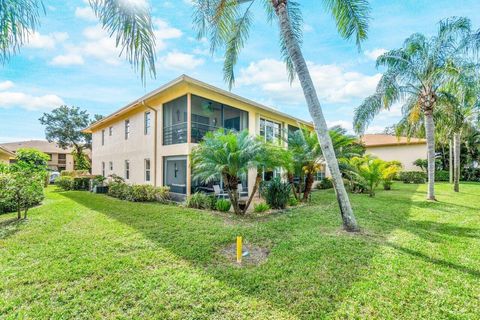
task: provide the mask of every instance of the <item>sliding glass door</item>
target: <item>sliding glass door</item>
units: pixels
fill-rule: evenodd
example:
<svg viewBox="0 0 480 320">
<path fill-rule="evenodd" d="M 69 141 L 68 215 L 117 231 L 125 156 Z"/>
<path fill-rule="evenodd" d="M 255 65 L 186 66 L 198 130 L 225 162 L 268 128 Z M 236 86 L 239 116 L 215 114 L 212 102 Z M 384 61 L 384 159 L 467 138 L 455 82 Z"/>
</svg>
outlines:
<svg viewBox="0 0 480 320">
<path fill-rule="evenodd" d="M 164 185 L 170 187 L 170 191 L 173 193 L 186 194 L 186 187 L 187 183 L 186 179 L 187 169 L 187 156 L 172 156 L 170 157 L 164 157 Z"/>
</svg>

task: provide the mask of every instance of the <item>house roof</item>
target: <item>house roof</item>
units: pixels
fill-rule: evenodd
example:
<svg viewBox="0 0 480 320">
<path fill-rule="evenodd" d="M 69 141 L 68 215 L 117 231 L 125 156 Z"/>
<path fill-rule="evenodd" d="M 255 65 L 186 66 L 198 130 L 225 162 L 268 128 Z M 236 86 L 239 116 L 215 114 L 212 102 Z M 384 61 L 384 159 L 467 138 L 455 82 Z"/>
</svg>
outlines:
<svg viewBox="0 0 480 320">
<path fill-rule="evenodd" d="M 15 158 L 15 154 L 9 150 L 1 146 L 0 147 L 0 153 L 8 155 L 8 156 L 13 158 L 14 156 Z"/>
<path fill-rule="evenodd" d="M 189 83 L 215 92 L 231 98 L 254 106 L 260 109 L 275 113 L 305 125 L 313 126 L 313 122 L 308 122 L 279 111 L 277 109 L 263 105 L 254 101 L 240 96 L 206 83 L 183 74 L 179 77 L 152 91 L 130 103 L 118 110 L 96 122 L 91 125 L 82 131 L 87 133 L 91 133 L 91 131 L 105 123 L 107 123 L 114 118 L 122 115 L 136 108 L 141 107 L 143 102 L 157 95 L 162 93 L 172 87 L 181 83 Z"/>
<path fill-rule="evenodd" d="M 406 145 L 419 144 L 426 144 L 426 140 L 419 138 L 398 137 L 394 135 L 380 134 L 367 134 L 360 137 L 360 141 L 367 147 L 390 146 Z"/>
<path fill-rule="evenodd" d="M 56 143 L 52 142 L 51 143 L 45 140 L 30 140 L 28 141 L 22 141 L 7 143 L 0 144 L 0 148 L 1 147 L 8 150 L 12 152 L 16 152 L 19 148 L 33 148 L 41 151 L 47 153 L 66 153 L 68 154 L 72 152 L 72 148 L 64 149 L 60 148 Z"/>
</svg>

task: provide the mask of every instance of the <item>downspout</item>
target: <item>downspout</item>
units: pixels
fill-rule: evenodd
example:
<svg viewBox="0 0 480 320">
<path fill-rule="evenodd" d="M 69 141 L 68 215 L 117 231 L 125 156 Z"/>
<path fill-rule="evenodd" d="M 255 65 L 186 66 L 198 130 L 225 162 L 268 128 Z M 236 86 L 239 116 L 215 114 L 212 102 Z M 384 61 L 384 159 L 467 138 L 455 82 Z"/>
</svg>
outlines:
<svg viewBox="0 0 480 320">
<path fill-rule="evenodd" d="M 154 137 L 153 158 L 153 166 L 154 172 L 153 179 L 153 183 L 156 188 L 157 184 L 157 125 L 158 127 L 157 119 L 158 121 L 157 113 L 158 115 L 157 109 L 154 108 L 146 104 L 144 100 L 142 100 L 141 103 L 143 106 L 153 111 L 154 113 L 154 124 L 153 133 Z"/>
</svg>

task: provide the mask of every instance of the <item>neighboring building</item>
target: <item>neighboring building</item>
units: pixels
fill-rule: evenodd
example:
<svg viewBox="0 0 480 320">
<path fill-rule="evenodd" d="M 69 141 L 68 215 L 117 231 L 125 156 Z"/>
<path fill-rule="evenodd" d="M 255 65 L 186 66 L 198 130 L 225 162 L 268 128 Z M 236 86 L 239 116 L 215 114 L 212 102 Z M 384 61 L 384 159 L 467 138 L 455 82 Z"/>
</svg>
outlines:
<svg viewBox="0 0 480 320">
<path fill-rule="evenodd" d="M 72 149 L 63 149 L 59 147 L 56 143 L 51 143 L 47 141 L 43 140 L 31 140 L 29 141 L 23 141 L 7 143 L 0 144 L 0 146 L 8 150 L 14 154 L 17 150 L 21 148 L 31 148 L 36 149 L 49 155 L 50 159 L 48 162 L 48 168 L 53 171 L 61 171 L 65 170 L 70 171 L 74 169 L 74 160 L 72 154 L 71 155 Z"/>
<path fill-rule="evenodd" d="M 15 154 L 7 149 L 6 149 L 1 146 L 0 147 L 0 163 L 6 163 L 8 164 L 12 158 L 13 159 L 15 156 Z"/>
<path fill-rule="evenodd" d="M 140 98 L 90 126 L 84 132 L 92 133 L 92 173 L 107 176 L 115 174 L 124 178 L 129 183 L 140 184 L 165 185 L 170 187 L 171 192 L 186 195 L 197 190 L 212 190 L 212 185 L 202 185 L 192 180 L 192 173 L 196 168 L 191 168 L 189 156 L 193 148 L 207 132 L 220 128 L 233 129 L 238 131 L 246 129 L 252 134 L 259 135 L 268 140 L 287 146 L 284 139 L 289 131 L 296 130 L 301 126 L 312 128 L 311 124 L 239 96 L 183 75 L 178 78 Z M 251 170 L 241 183 L 251 191 L 257 170 Z M 278 173 L 272 172 L 267 176 L 272 176 Z"/>
<path fill-rule="evenodd" d="M 401 137 L 397 137 L 392 135 L 378 134 L 367 134 L 362 136 L 360 140 L 366 147 L 366 154 L 370 154 L 384 160 L 389 161 L 396 160 L 401 162 L 404 171 L 418 171 L 421 169 L 413 164 L 413 162 L 418 159 L 427 159 L 427 148 L 425 139 Z"/>
</svg>

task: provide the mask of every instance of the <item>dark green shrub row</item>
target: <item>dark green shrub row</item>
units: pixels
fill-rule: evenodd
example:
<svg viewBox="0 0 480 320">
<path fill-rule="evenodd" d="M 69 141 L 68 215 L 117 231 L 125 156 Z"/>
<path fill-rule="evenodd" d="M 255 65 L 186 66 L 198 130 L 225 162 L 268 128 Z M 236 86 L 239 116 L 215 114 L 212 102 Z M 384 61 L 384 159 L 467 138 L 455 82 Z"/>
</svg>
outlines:
<svg viewBox="0 0 480 320">
<path fill-rule="evenodd" d="M 323 178 L 316 184 L 316 188 L 319 189 L 329 189 L 333 188 L 333 184 L 331 179 L 329 178 Z"/>
<path fill-rule="evenodd" d="M 219 199 L 221 200 L 217 200 L 216 204 L 216 208 L 217 210 L 222 212 L 226 212 L 230 211 L 231 207 L 231 204 L 229 200 L 223 199 Z"/>
<path fill-rule="evenodd" d="M 290 198 L 291 189 L 291 185 L 287 182 L 282 182 L 280 179 L 276 178 L 268 182 L 263 183 L 261 190 L 261 194 L 264 199 L 269 206 L 274 209 L 284 209 L 286 206 Z"/>
<path fill-rule="evenodd" d="M 435 173 L 435 181 L 449 181 L 449 172 L 446 170 L 437 170 Z"/>
<path fill-rule="evenodd" d="M 90 188 L 90 178 L 83 177 L 74 177 L 76 178 L 69 176 L 60 176 L 55 180 L 55 184 L 64 190 L 79 190 L 88 191 Z"/>
<path fill-rule="evenodd" d="M 399 177 L 399 179 L 405 183 L 408 183 L 421 184 L 426 182 L 427 177 L 425 172 L 417 171 L 403 171 L 405 172 L 400 172 Z"/>
<path fill-rule="evenodd" d="M 129 185 L 125 183 L 121 182 L 112 182 L 109 184 L 108 195 L 110 196 L 124 200 L 135 202 L 151 202 L 155 201 L 164 202 L 168 202 L 170 198 L 169 195 L 169 187 L 156 187 L 149 185 Z"/>
<path fill-rule="evenodd" d="M 467 169 L 463 169 L 462 173 L 462 177 L 461 177 L 463 181 L 467 181 L 480 182 L 480 168 L 465 168 Z"/>
</svg>

